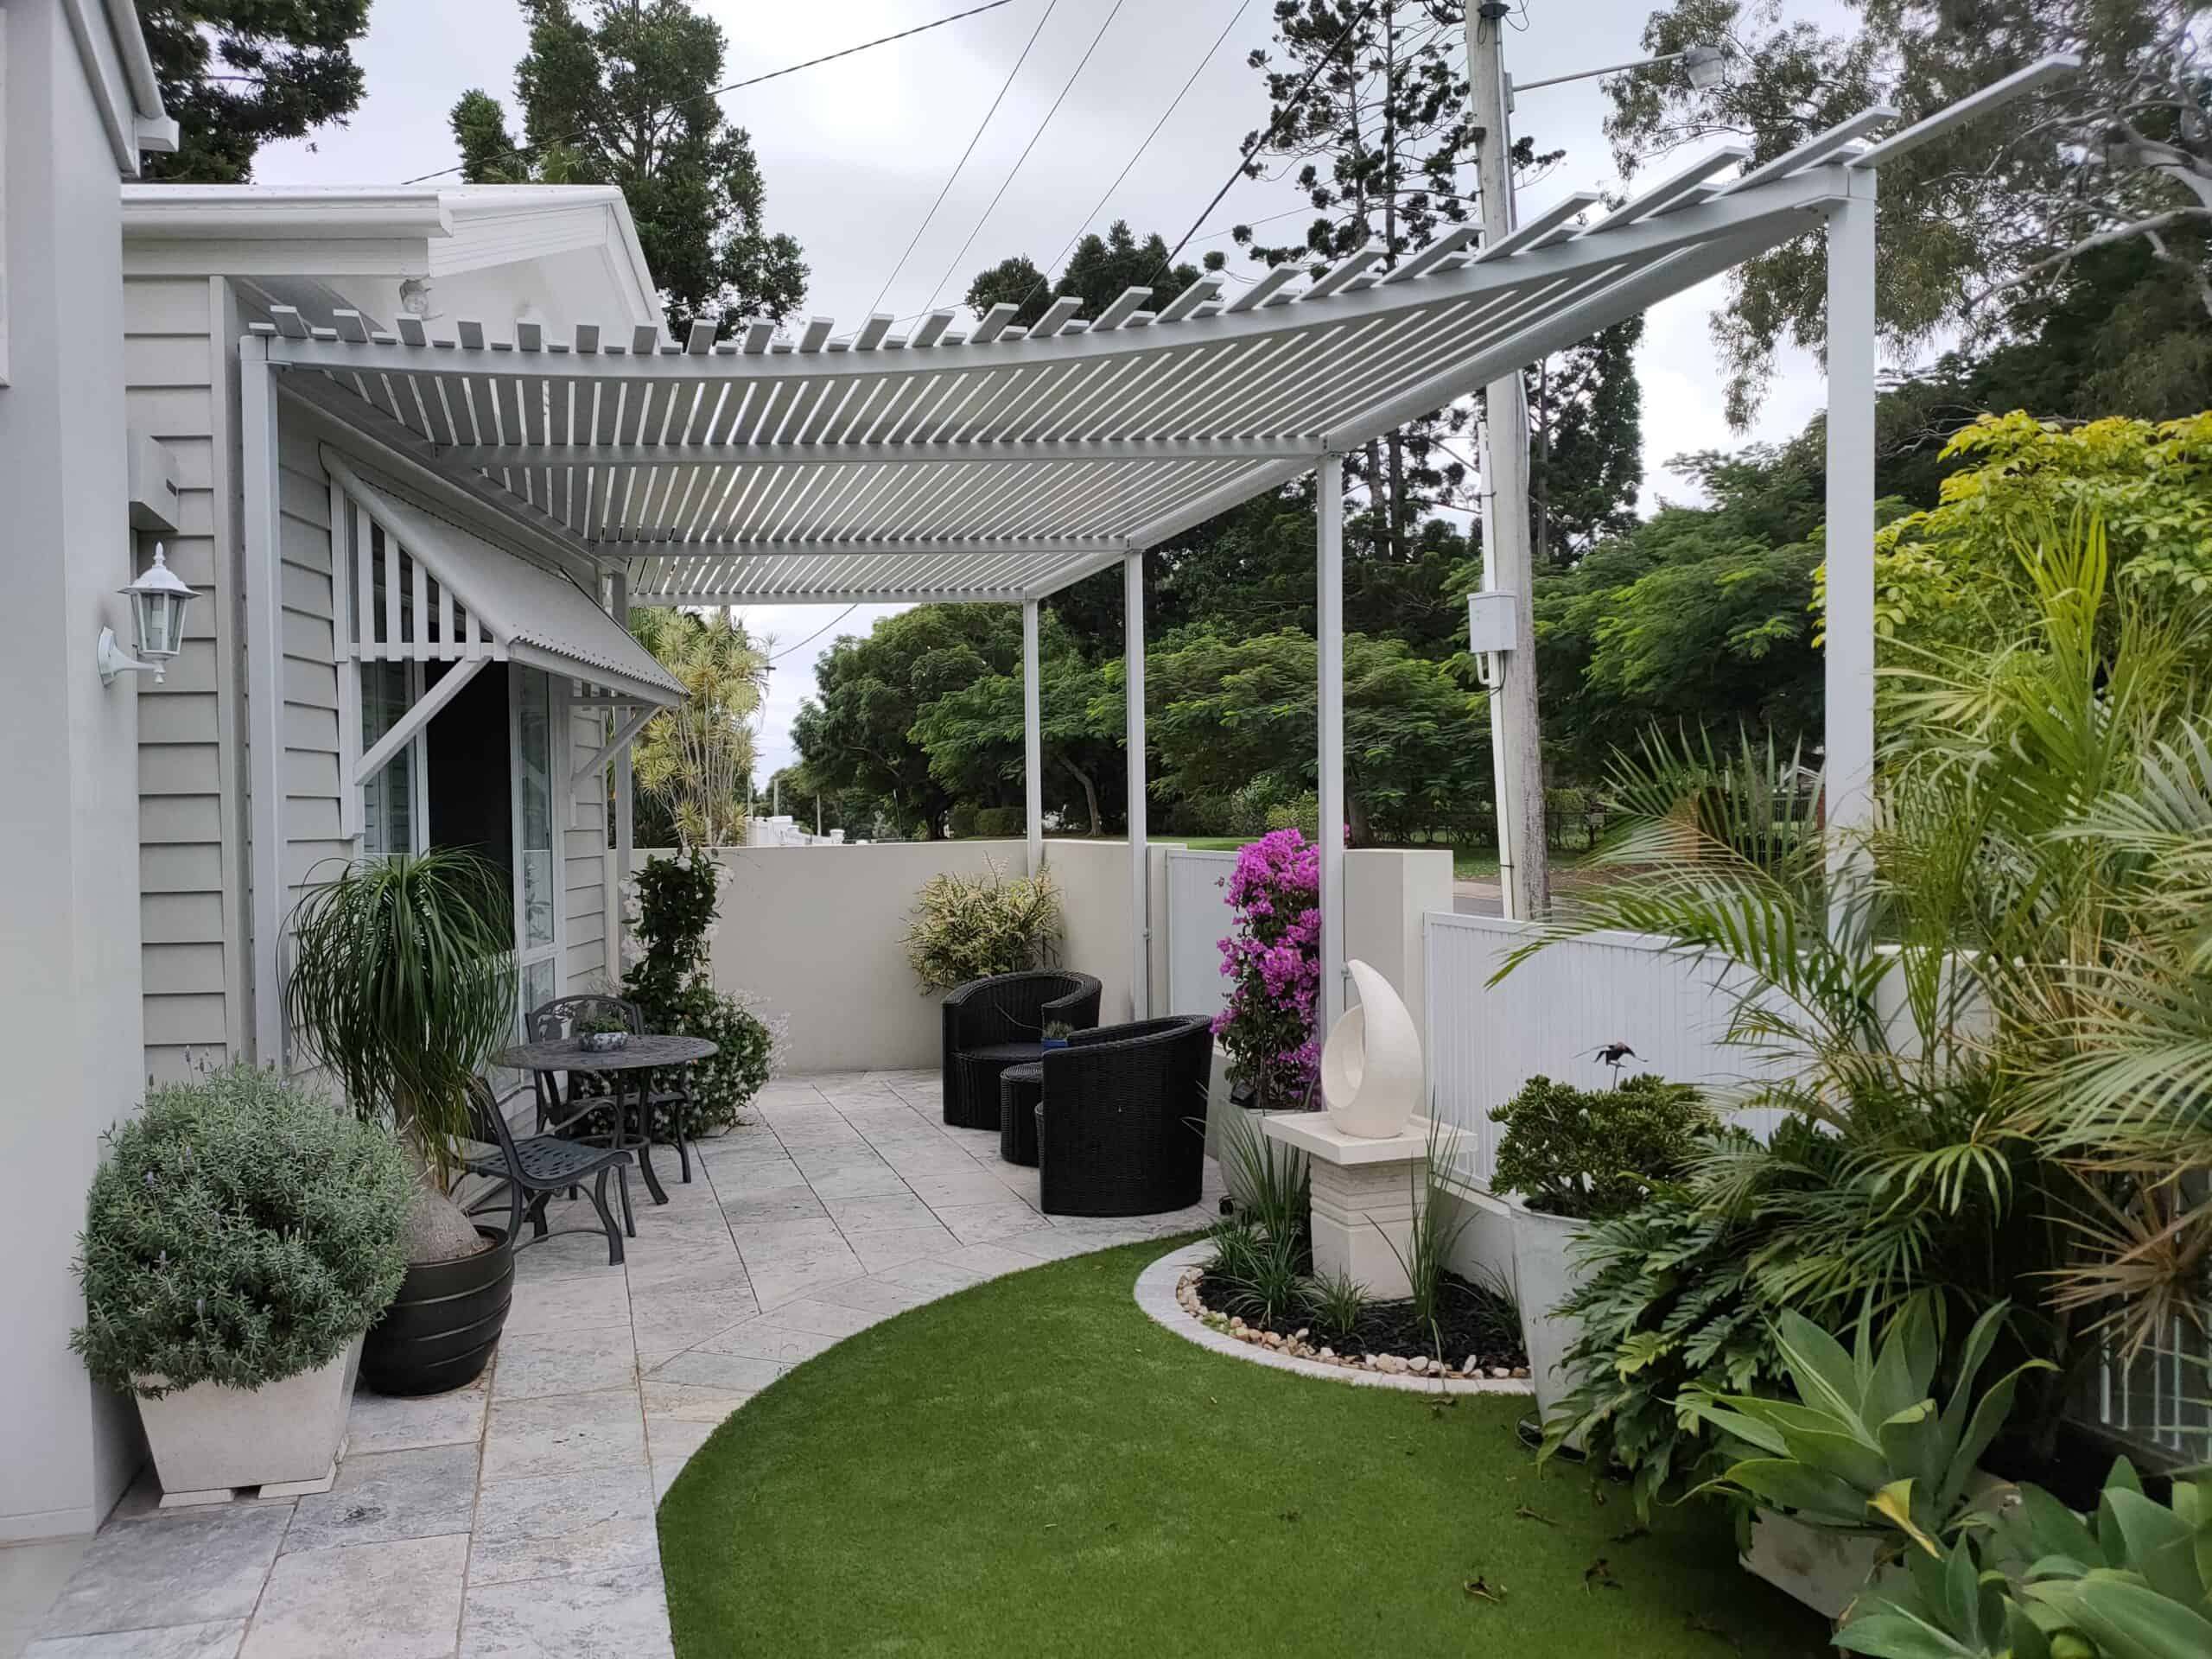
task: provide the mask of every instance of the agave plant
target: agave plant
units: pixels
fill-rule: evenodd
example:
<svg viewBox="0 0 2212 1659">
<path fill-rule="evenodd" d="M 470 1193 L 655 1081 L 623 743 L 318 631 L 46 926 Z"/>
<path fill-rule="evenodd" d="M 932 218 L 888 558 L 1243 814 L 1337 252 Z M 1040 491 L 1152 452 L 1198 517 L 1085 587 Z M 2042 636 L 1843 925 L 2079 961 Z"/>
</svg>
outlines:
<svg viewBox="0 0 2212 1659">
<path fill-rule="evenodd" d="M 2094 1516 L 2077 1515 L 2041 1489 L 2027 1484 L 1982 1528 L 1936 1551 L 1909 1554 L 1904 1568 L 1853 1604 L 1834 1640 L 1838 1648 L 1884 1659 L 2195 1659 L 2212 1650 L 2212 1480 L 2177 1480 L 2165 1506 L 2147 1497 L 2131 1464 L 2122 1458 L 2109 1473 Z"/>
<path fill-rule="evenodd" d="M 1900 1534 L 1929 1554 L 1942 1555 L 1941 1538 L 1958 1524 L 1980 1458 L 2006 1422 L 2019 1376 L 2050 1365 L 2031 1359 L 2009 1371 L 1976 1401 L 1974 1385 L 2004 1323 L 2007 1307 L 2001 1302 L 1982 1313 L 1963 1342 L 1949 1398 L 1939 1407 L 1932 1389 L 1944 1352 L 1936 1294 L 1916 1295 L 1875 1348 L 1871 1313 L 1861 1315 L 1853 1351 L 1799 1314 L 1783 1313 L 1776 1338 L 1796 1399 L 1689 1392 L 1681 1402 L 1684 1410 L 1758 1454 L 1738 1459 L 1711 1486 L 1744 1497 L 1758 1507 L 1786 1509 L 1808 1525 L 1856 1533 Z"/>
</svg>

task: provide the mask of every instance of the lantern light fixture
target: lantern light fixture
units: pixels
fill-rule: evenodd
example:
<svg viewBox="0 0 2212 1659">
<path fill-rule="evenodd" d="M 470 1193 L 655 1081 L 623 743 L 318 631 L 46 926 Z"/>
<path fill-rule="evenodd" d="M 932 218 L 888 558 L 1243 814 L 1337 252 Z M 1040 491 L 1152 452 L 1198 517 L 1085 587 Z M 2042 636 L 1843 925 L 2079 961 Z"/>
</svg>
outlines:
<svg viewBox="0 0 2212 1659">
<path fill-rule="evenodd" d="M 96 659 L 103 684 L 111 684 L 119 673 L 151 671 L 157 684 L 164 680 L 167 663 L 180 655 L 186 613 L 194 594 L 190 586 L 167 567 L 164 549 L 157 543 L 152 564 L 131 584 L 121 591 L 130 601 L 137 653 L 135 657 L 123 651 L 111 627 L 101 629 Z"/>
</svg>

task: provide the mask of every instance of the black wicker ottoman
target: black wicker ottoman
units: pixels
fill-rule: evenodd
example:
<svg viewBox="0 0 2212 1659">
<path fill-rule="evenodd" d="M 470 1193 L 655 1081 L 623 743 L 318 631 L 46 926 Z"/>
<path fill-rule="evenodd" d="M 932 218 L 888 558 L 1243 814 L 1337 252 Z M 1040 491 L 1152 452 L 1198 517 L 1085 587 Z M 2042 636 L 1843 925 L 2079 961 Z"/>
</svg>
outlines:
<svg viewBox="0 0 2212 1659">
<path fill-rule="evenodd" d="M 1039 1163 L 1036 1112 L 1044 1095 L 1044 1069 L 1042 1059 L 1010 1067 L 1001 1073 L 1001 1156 L 1004 1162 L 1033 1168 Z"/>
</svg>

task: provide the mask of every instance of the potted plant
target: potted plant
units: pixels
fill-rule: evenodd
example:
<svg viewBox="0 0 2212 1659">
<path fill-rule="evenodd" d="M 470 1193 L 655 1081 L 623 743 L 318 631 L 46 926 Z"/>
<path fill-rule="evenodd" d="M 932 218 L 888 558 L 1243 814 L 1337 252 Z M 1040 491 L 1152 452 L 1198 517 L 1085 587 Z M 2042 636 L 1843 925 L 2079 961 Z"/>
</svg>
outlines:
<svg viewBox="0 0 2212 1659">
<path fill-rule="evenodd" d="M 620 1016 L 611 1014 L 599 1014 L 586 1016 L 576 1022 L 575 1032 L 579 1050 L 588 1052 L 600 1053 L 618 1052 L 626 1048 L 631 1034 L 627 1023 Z"/>
<path fill-rule="evenodd" d="M 142 1115 L 110 1134 L 108 1157 L 92 1181 L 78 1264 L 87 1313 L 72 1343 L 96 1381 L 135 1394 L 167 1503 L 227 1498 L 233 1488 L 259 1486 L 266 1496 L 327 1488 L 342 1440 L 362 1338 L 401 1285 L 413 1181 L 391 1138 L 334 1111 L 328 1100 L 240 1064 L 149 1094 Z"/>
<path fill-rule="evenodd" d="M 1555 1311 L 1577 1290 L 1582 1274 L 1573 1250 L 1587 1222 L 1623 1213 L 1644 1196 L 1650 1180 L 1675 1176 L 1718 1122 L 1694 1088 L 1646 1075 L 1607 1090 L 1585 1090 L 1533 1076 L 1511 1101 L 1491 1115 L 1503 1128 L 1492 1181 L 1497 1191 L 1517 1194 L 1511 1221 L 1516 1287 L 1541 1419 L 1566 1397 L 1573 1383 L 1562 1363 L 1578 1332 Z"/>
<path fill-rule="evenodd" d="M 1075 1027 L 1065 1020 L 1046 1020 L 1042 1028 L 1040 1040 L 1046 1049 L 1062 1049 L 1067 1047 Z"/>
<path fill-rule="evenodd" d="M 1240 1109 L 1264 1112 L 1311 1109 L 1315 1101 L 1321 1046 L 1319 1026 L 1321 976 L 1319 850 L 1295 826 L 1276 830 L 1243 846 L 1224 885 L 1236 918 L 1231 933 L 1219 941 L 1221 976 L 1230 982 L 1224 1007 L 1214 1021 L 1214 1032 L 1224 1052 L 1228 1103 Z M 1224 1141 L 1210 1122 L 1208 1153 L 1218 1155 Z"/>
<path fill-rule="evenodd" d="M 356 1114 L 391 1126 L 418 1177 L 406 1233 L 406 1277 L 397 1297 L 364 1344 L 361 1376 L 378 1392 L 419 1395 L 461 1386 L 480 1373 L 498 1340 L 512 1294 L 512 1254 L 497 1232 L 474 1225 L 450 1194 L 462 1171 L 469 1084 L 509 1039 L 514 1027 L 517 988 L 509 894 L 504 873 L 474 853 L 442 849 L 353 864 L 306 894 L 293 916 L 294 966 L 285 988 L 286 1014 L 309 1056 L 337 1075 Z"/>
</svg>

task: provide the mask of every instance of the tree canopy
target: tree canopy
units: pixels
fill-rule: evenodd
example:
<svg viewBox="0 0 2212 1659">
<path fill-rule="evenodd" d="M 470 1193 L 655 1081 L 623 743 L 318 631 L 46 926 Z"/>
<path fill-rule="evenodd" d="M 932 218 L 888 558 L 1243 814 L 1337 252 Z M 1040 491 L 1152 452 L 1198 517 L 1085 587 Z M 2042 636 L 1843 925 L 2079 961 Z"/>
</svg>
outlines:
<svg viewBox="0 0 2212 1659">
<path fill-rule="evenodd" d="M 1679 61 L 1612 78 L 1607 130 L 1624 174 L 1677 148 L 1721 136 L 1748 140 L 1759 163 L 1878 101 L 1893 103 L 1909 124 L 2057 50 L 2079 50 L 2085 62 L 2080 76 L 1961 125 L 1882 167 L 1877 287 L 1878 315 L 1892 350 L 1902 355 L 1951 327 L 1983 340 L 2015 331 L 2044 302 L 2063 298 L 2066 274 L 2086 254 L 2130 244 L 2149 257 L 2136 308 L 2158 314 L 2176 293 L 2212 315 L 2206 231 L 2212 228 L 2212 129 L 2204 112 L 2212 73 L 2189 30 L 2202 9 L 2194 0 L 1850 0 L 1858 27 L 1836 29 L 1785 16 L 1779 0 L 1677 0 L 1650 16 L 1642 42 L 1655 55 L 1718 43 L 1729 54 L 1725 83 L 1699 90 Z M 1740 426 L 1759 402 L 1780 344 L 1825 345 L 1825 263 L 1817 233 L 1755 258 L 1736 270 L 1714 331 L 1730 375 L 1729 412 Z"/>
<path fill-rule="evenodd" d="M 798 243 L 766 229 L 766 185 L 747 131 L 729 121 L 712 91 L 722 81 L 726 41 L 721 25 L 681 0 L 588 0 L 582 14 L 570 0 L 520 0 L 530 25 L 530 48 L 516 67 L 516 93 L 524 112 L 523 143 L 514 140 L 499 102 L 480 88 L 464 92 L 449 118 L 470 181 L 614 184 L 621 188 L 672 326 L 681 330 L 693 319 L 785 318 L 804 301 L 808 273 Z"/>
<path fill-rule="evenodd" d="M 166 110 L 180 124 L 180 146 L 173 155 L 148 154 L 143 175 L 150 181 L 185 183 L 238 183 L 251 181 L 253 158 L 261 145 L 278 139 L 303 137 L 320 126 L 344 121 L 360 104 L 365 80 L 350 48 L 368 29 L 369 0 L 139 0 L 138 16 Z"/>
<path fill-rule="evenodd" d="M 1167 243 L 1156 231 L 1140 242 L 1125 219 L 1116 219 L 1103 237 L 1093 232 L 1079 238 L 1058 278 L 1051 282 L 1027 256 L 1015 256 L 976 275 L 964 302 L 980 315 L 996 303 L 1007 302 L 1020 307 L 1014 321 L 1025 327 L 1037 321 L 1053 298 L 1070 296 L 1083 299 L 1083 315 L 1094 318 L 1125 289 L 1135 287 L 1150 288 L 1162 302 L 1199 278 L 1199 269 L 1186 263 L 1169 268 Z"/>
</svg>

